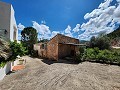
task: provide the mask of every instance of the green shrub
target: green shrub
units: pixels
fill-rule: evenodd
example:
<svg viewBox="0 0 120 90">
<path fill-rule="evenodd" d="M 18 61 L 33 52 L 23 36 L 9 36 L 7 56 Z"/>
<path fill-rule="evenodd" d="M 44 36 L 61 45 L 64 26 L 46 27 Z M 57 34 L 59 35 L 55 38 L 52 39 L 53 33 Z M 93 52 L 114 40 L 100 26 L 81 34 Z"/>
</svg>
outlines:
<svg viewBox="0 0 120 90">
<path fill-rule="evenodd" d="M 0 67 L 4 67 L 5 66 L 7 62 L 3 61 L 5 62 L 0 62 Z"/>
<path fill-rule="evenodd" d="M 113 64 L 119 64 L 120 66 L 120 51 L 118 50 L 113 49 L 115 50 L 110 50 L 104 49 L 106 50 L 100 50 L 97 48 L 87 48 L 85 51 L 84 55 L 80 57 L 85 57 L 83 58 L 84 60 L 82 61 L 92 61 L 104 63 Z"/>
<path fill-rule="evenodd" d="M 76 56 L 75 61 L 77 63 L 78 63 L 82 62 L 81 57 L 82 59 L 82 55 L 80 54 Z"/>
<path fill-rule="evenodd" d="M 82 62 L 85 51 L 85 48 L 87 47 L 81 46 L 79 48 L 80 54 L 76 55 L 75 62 L 78 63 Z"/>
<path fill-rule="evenodd" d="M 25 55 L 27 52 L 26 48 L 24 47 L 23 47 L 21 43 L 17 43 L 15 40 L 14 42 L 10 42 L 10 47 L 12 51 L 12 54 L 10 58 L 8 59 L 13 60 L 15 60 L 19 54 L 20 57 L 21 56 Z"/>
</svg>

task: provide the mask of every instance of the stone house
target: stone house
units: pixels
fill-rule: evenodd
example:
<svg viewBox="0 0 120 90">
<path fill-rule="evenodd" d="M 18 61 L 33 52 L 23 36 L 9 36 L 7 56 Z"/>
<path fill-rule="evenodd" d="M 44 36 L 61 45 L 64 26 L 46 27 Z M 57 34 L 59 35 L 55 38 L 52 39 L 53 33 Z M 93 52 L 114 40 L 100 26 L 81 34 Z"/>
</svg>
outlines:
<svg viewBox="0 0 120 90">
<path fill-rule="evenodd" d="M 39 56 L 47 58 L 53 60 L 58 60 L 67 56 L 74 56 L 77 54 L 75 53 L 79 51 L 78 44 L 79 46 L 79 40 L 71 37 L 66 36 L 61 34 L 58 34 L 55 36 L 49 41 L 45 43 L 41 43 L 37 44 L 34 45 L 34 50 L 38 50 L 38 54 Z"/>
<path fill-rule="evenodd" d="M 3 2 L 0 1 L 0 36 L 3 36 L 8 39 L 12 41 L 17 40 L 18 40 L 18 31 L 16 22 L 15 17 L 15 13 L 13 8 L 12 5 L 7 3 Z"/>
</svg>

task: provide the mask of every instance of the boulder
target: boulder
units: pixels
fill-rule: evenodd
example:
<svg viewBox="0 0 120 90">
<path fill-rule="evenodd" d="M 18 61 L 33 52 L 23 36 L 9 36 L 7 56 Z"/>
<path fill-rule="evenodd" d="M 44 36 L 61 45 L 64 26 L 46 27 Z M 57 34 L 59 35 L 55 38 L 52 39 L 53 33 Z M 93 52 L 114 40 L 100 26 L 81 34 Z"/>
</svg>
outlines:
<svg viewBox="0 0 120 90">
<path fill-rule="evenodd" d="M 9 45 L 9 41 L 8 41 L 5 39 L 1 37 L 0 38 L 0 61 L 5 60 L 6 60 L 10 57 L 11 53 L 11 51 Z"/>
</svg>

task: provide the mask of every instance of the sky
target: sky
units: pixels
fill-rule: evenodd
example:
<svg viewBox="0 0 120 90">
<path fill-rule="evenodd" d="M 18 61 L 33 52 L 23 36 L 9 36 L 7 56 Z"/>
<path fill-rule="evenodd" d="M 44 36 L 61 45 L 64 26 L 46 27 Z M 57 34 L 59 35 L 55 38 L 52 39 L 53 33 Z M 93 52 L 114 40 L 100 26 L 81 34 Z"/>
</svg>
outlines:
<svg viewBox="0 0 120 90">
<path fill-rule="evenodd" d="M 37 30 L 39 39 L 49 39 L 53 37 L 58 33 L 64 34 L 64 35 L 80 39 L 81 40 L 88 40 L 93 36 L 97 36 L 101 33 L 105 33 L 106 34 L 111 32 L 117 28 L 120 24 L 120 0 L 2 0 L 0 1 L 6 2 L 12 4 L 13 7 L 15 11 L 15 16 L 19 31 L 19 40 L 21 37 L 21 31 L 26 27 L 33 27 Z"/>
</svg>

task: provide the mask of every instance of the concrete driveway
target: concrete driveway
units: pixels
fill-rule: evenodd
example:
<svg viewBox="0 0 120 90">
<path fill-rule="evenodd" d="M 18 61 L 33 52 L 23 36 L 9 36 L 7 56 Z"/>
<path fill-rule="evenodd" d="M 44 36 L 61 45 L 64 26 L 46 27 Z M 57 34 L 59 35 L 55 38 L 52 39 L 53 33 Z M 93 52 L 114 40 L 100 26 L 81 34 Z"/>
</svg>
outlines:
<svg viewBox="0 0 120 90">
<path fill-rule="evenodd" d="M 23 57 L 25 58 L 27 62 L 25 66 L 25 69 L 13 72 L 8 75 L 1 81 L 0 82 L 0 90 L 120 90 L 120 67 L 118 66 L 111 65 L 107 65 L 95 63 L 85 62 L 81 64 L 72 64 L 66 61 L 65 62 L 63 61 L 56 63 L 58 62 L 51 62 L 51 61 L 34 58 L 32 58 L 27 56 Z"/>
</svg>

